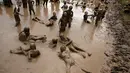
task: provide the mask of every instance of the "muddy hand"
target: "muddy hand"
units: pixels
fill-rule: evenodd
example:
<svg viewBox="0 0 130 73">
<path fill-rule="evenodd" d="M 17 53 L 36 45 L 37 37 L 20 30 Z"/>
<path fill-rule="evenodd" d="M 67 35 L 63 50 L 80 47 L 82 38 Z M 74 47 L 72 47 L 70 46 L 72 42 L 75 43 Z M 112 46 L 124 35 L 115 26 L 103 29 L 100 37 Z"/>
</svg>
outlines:
<svg viewBox="0 0 130 73">
<path fill-rule="evenodd" d="M 90 53 L 87 53 L 89 57 L 93 54 Z"/>
<path fill-rule="evenodd" d="M 84 58 L 86 58 L 86 55 L 82 53 L 78 53 Z"/>
</svg>

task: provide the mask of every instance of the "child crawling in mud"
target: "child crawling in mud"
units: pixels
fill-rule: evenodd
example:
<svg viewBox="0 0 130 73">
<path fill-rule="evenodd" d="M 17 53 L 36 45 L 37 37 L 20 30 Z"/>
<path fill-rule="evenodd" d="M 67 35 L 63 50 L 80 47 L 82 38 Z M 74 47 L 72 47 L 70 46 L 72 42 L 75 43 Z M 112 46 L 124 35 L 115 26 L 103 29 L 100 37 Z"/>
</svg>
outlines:
<svg viewBox="0 0 130 73">
<path fill-rule="evenodd" d="M 30 61 L 34 58 L 38 58 L 36 57 L 40 56 L 40 51 L 36 49 L 36 45 L 33 43 L 31 43 L 29 48 L 27 49 L 23 49 L 20 45 L 20 48 L 14 50 L 10 50 L 10 53 L 15 54 L 25 55 L 28 59 Z"/>
</svg>

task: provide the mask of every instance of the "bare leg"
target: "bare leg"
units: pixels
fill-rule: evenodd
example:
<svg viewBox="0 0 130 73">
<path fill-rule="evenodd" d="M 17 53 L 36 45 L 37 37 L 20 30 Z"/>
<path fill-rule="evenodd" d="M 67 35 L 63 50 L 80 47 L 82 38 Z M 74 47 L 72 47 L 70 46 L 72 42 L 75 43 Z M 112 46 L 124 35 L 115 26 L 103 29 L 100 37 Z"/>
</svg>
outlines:
<svg viewBox="0 0 130 73">
<path fill-rule="evenodd" d="M 42 42 L 46 42 L 47 37 L 46 36 L 45 34 L 43 37 L 34 36 L 30 36 L 29 40 L 37 41 L 38 40 L 42 40 Z"/>
<path fill-rule="evenodd" d="M 31 55 L 31 51 L 29 51 L 27 57 L 30 62 L 32 60 Z"/>
<path fill-rule="evenodd" d="M 16 54 L 25 55 L 26 57 L 26 53 L 27 54 L 25 50 L 24 51 L 22 47 L 19 48 L 15 50 L 10 50 L 10 53 Z"/>
<path fill-rule="evenodd" d="M 70 69 L 71 67 L 69 63 L 67 63 L 66 66 L 66 73 L 70 73 Z"/>
<path fill-rule="evenodd" d="M 78 53 L 80 55 L 84 58 L 86 58 L 86 56 L 82 53 L 78 51 L 71 45 L 70 44 L 69 49 L 73 52 Z"/>
<path fill-rule="evenodd" d="M 78 47 L 73 43 L 72 42 L 72 46 L 77 50 L 82 52 L 86 52 L 86 51 Z"/>
<path fill-rule="evenodd" d="M 20 50 L 10 50 L 10 53 L 23 55 L 24 53 Z"/>
</svg>

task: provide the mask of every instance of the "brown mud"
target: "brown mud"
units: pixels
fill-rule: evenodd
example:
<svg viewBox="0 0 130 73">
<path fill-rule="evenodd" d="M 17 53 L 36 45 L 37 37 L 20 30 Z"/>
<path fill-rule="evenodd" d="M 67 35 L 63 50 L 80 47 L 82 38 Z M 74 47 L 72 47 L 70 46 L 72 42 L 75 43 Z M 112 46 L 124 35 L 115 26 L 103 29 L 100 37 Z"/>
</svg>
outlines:
<svg viewBox="0 0 130 73">
<path fill-rule="evenodd" d="M 18 33 L 26 26 L 30 27 L 31 29 L 31 35 L 41 35 L 39 36 L 47 35 L 49 41 L 54 38 L 57 38 L 59 29 L 59 28 L 56 21 L 56 23 L 53 27 L 49 28 L 42 24 L 32 21 L 33 16 L 30 16 L 28 10 L 29 9 L 23 9 L 22 7 L 20 12 L 25 15 L 22 17 L 21 15 L 21 25 L 16 28 L 15 25 L 15 23 L 13 15 L 13 8 L 7 8 L 3 6 L 0 6 L 0 73 L 65 73 L 65 65 L 63 61 L 59 59 L 57 53 L 59 50 L 59 46 L 57 46 L 57 48 L 53 50 L 48 47 L 49 43 L 49 42 L 44 43 L 38 42 L 36 44 L 39 51 L 40 49 L 41 55 L 38 59 L 34 59 L 32 62 L 28 62 L 26 57 L 25 56 L 10 54 L 9 51 L 18 47 L 21 45 L 24 46 L 18 39 Z M 97 28 L 92 24 L 88 24 L 83 22 L 83 14 L 81 7 L 74 7 L 73 12 L 74 10 L 74 15 L 72 23 L 72 28 L 67 31 L 66 34 L 69 37 L 80 47 L 87 51 L 88 52 L 92 53 L 92 56 L 85 59 L 83 59 L 80 55 L 73 53 L 72 54 L 73 57 L 80 66 L 85 69 L 93 73 L 100 73 L 102 66 L 105 62 L 105 53 L 104 55 L 105 50 L 109 49 L 110 51 L 111 45 L 107 43 L 107 42 L 111 43 L 115 41 L 115 37 L 107 34 L 115 33 L 117 31 L 112 30 L 112 31 L 108 29 L 108 25 L 112 23 L 110 23 L 104 22 L 97 27 Z M 58 18 L 59 19 L 61 17 L 62 13 L 62 11 L 60 7 L 62 6 L 62 2 L 60 5 L 56 4 L 55 6 L 51 6 L 50 2 L 48 5 L 48 8 L 44 7 L 41 5 L 36 7 L 35 5 L 34 7 L 36 12 L 36 16 L 46 22 L 48 21 L 49 17 L 51 17 L 53 11 L 56 11 Z M 84 73 L 77 67 L 75 66 L 71 68 L 71 73 Z M 108 19 L 104 19 L 103 21 L 105 21 L 105 20 L 109 22 Z M 106 13 L 106 18 L 109 17 L 107 15 Z M 122 28 L 118 27 L 121 28 L 118 30 L 122 30 Z M 111 71 L 107 72 L 110 73 L 110 72 Z M 112 14 L 111 17 L 113 16 Z"/>
<path fill-rule="evenodd" d="M 108 12 L 106 14 L 105 20 L 104 22 L 108 24 L 106 24 L 107 26 L 107 30 L 110 32 L 108 33 L 109 37 L 107 38 L 113 38 L 113 41 L 111 42 L 106 43 L 109 44 L 109 49 L 107 49 L 104 53 L 106 56 L 106 61 L 101 71 L 101 73 L 130 73 L 130 55 L 129 57 L 130 53 L 130 29 L 129 31 L 130 26 L 129 22 L 125 20 L 127 19 L 123 17 L 126 16 L 122 13 L 123 9 L 122 9 L 123 7 L 119 1 L 121 0 L 109 0 L 109 7 L 110 5 Z M 130 18 L 128 19 L 126 20 L 130 20 Z"/>
</svg>

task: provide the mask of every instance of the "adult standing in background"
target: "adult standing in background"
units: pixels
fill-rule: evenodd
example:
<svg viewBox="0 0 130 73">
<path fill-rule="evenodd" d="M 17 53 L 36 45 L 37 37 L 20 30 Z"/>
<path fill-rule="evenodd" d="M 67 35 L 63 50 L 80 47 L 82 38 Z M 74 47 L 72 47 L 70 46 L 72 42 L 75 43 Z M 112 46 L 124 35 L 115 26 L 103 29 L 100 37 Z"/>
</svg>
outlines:
<svg viewBox="0 0 130 73">
<path fill-rule="evenodd" d="M 3 0 L 5 6 L 11 7 L 13 4 L 11 0 Z"/>
<path fill-rule="evenodd" d="M 48 0 L 43 0 L 43 6 L 44 6 L 46 2 L 46 6 L 47 8 Z"/>
<path fill-rule="evenodd" d="M 36 1 L 36 5 L 40 5 L 40 0 L 34 0 Z"/>
<path fill-rule="evenodd" d="M 34 3 L 34 1 L 32 0 L 28 0 L 29 10 L 31 16 L 31 10 L 34 14 L 35 16 L 35 12 L 33 7 Z"/>
<path fill-rule="evenodd" d="M 16 23 L 16 25 L 15 26 L 21 25 L 20 24 L 20 19 L 19 15 L 22 15 L 18 12 L 20 12 L 20 9 L 18 5 L 16 5 L 14 9 L 14 16 Z"/>
<path fill-rule="evenodd" d="M 70 29 L 71 25 L 71 24 L 73 16 L 73 10 L 72 12 L 73 7 L 71 6 L 68 7 L 70 8 L 66 11 L 64 12 L 67 12 L 68 26 Z"/>
<path fill-rule="evenodd" d="M 54 10 L 54 6 L 56 9 L 57 10 L 59 10 L 59 5 L 60 1 L 58 0 L 50 0 L 51 4 Z"/>
<path fill-rule="evenodd" d="M 59 2 L 59 0 L 50 0 L 50 2 L 54 2 L 55 3 Z"/>
<path fill-rule="evenodd" d="M 22 0 L 23 6 L 23 8 L 27 8 L 27 0 Z"/>
<path fill-rule="evenodd" d="M 22 3 L 22 1 L 20 0 L 15 0 L 17 5 L 20 7 L 21 7 Z"/>
</svg>

